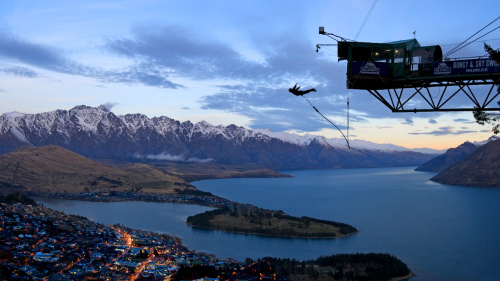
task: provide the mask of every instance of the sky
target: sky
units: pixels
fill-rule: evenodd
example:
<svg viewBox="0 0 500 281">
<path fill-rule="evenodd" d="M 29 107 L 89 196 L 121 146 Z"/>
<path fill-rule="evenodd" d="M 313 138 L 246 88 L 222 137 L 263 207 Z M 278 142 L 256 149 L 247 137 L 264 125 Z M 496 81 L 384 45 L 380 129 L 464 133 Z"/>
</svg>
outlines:
<svg viewBox="0 0 500 281">
<path fill-rule="evenodd" d="M 235 124 L 246 128 L 320 135 L 330 138 L 341 138 L 341 133 L 318 115 L 305 99 L 291 95 L 287 90 L 297 83 L 304 89 L 315 87 L 317 91 L 306 96 L 328 118 L 347 134 L 347 96 L 350 100 L 349 133 L 351 139 L 361 139 L 378 143 L 390 143 L 410 148 L 425 147 L 439 149 L 455 147 L 466 141 L 482 141 L 492 136 L 491 127 L 476 124 L 471 112 L 423 113 L 393 113 L 366 91 L 347 90 L 345 86 L 346 63 L 337 61 L 336 47 L 324 46 L 317 53 L 315 44 L 335 44 L 333 40 L 318 33 L 318 26 L 324 26 L 326 31 L 352 40 L 359 31 L 358 42 L 387 42 L 413 38 L 414 34 L 422 46 L 440 44 L 445 53 L 498 17 L 499 1 L 397 1 L 379 0 L 360 32 L 361 27 L 374 0 L 331 1 L 185 1 L 154 0 L 92 1 L 18 1 L 0 1 L 0 114 L 8 112 L 37 113 L 61 109 L 68 110 L 78 105 L 98 106 L 104 103 L 114 114 L 142 113 L 149 117 L 166 116 L 181 121 L 199 122 L 204 120 L 215 125 Z M 495 48 L 500 48 L 500 28 L 456 53 L 452 57 L 484 56 L 483 41 Z M 457 107 L 472 106 L 465 98 L 459 97 L 450 104 Z M 484 33 L 499 26 L 500 20 L 493 23 Z M 434 88 L 432 95 L 439 94 L 440 88 Z M 478 89 L 478 93 L 486 93 L 485 87 Z"/>
</svg>

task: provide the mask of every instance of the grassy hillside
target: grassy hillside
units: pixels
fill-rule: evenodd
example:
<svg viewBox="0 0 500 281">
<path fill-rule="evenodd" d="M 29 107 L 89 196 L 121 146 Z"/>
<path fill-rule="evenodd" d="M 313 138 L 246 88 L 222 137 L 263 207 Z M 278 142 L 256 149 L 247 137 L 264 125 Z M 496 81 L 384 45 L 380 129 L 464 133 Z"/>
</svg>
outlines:
<svg viewBox="0 0 500 281">
<path fill-rule="evenodd" d="M 55 146 L 46 146 L 42 147 L 22 147 L 11 153 L 0 155 L 0 186 L 6 189 L 71 192 L 80 192 L 100 190 L 131 191 L 137 191 L 167 193 L 173 193 L 175 188 L 182 189 L 189 188 L 194 189 L 182 179 L 174 175 L 168 175 L 150 166 L 143 164 L 131 164 L 121 168 L 113 167 L 98 163 L 63 148 Z"/>
</svg>

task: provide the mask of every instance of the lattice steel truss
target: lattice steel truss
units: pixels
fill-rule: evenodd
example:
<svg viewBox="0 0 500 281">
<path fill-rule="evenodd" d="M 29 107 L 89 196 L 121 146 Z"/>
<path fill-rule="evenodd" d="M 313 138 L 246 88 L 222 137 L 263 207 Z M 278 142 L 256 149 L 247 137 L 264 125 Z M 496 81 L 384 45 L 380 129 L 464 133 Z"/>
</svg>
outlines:
<svg viewBox="0 0 500 281">
<path fill-rule="evenodd" d="M 414 85 L 400 85 L 399 87 L 390 89 L 367 89 L 367 91 L 386 106 L 393 112 L 432 112 L 455 111 L 473 111 L 479 109 L 483 111 L 500 111 L 500 108 L 487 107 L 490 103 L 498 97 L 500 93 L 494 90 L 495 86 L 500 83 L 500 79 L 478 79 L 474 80 L 460 80 L 454 81 L 426 82 L 419 85 L 416 83 L 410 83 Z M 460 94 L 464 94 L 469 98 L 473 105 L 472 107 L 464 108 L 446 108 L 448 102 Z M 472 92 L 471 86 L 477 86 L 480 85 L 492 85 L 484 99 L 480 101 L 478 97 Z M 407 104 L 410 100 L 414 99 L 418 94 L 426 103 L 427 108 L 415 108 L 411 109 Z M 435 96 L 431 95 L 429 88 L 435 87 L 444 87 L 442 92 Z M 403 98 L 403 91 L 406 89 L 414 89 L 414 93 L 407 98 Z M 382 91 L 387 91 L 387 94 L 381 94 Z M 448 92 L 452 92 L 451 96 Z"/>
</svg>

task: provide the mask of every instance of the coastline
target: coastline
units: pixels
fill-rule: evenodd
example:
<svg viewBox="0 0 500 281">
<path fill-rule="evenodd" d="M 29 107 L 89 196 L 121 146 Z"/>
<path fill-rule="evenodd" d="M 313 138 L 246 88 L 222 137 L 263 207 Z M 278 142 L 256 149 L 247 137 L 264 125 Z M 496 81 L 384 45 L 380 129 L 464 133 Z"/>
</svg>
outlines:
<svg viewBox="0 0 500 281">
<path fill-rule="evenodd" d="M 351 233 L 338 237 L 311 237 L 291 236 L 280 236 L 264 234 L 249 232 L 230 231 L 212 228 L 196 226 L 186 222 L 186 224 L 194 228 L 207 229 L 209 230 L 220 231 L 228 233 L 241 234 L 249 235 L 253 235 L 269 237 L 283 238 L 300 239 L 333 239 L 344 238 L 349 236 L 360 232 L 359 230 L 355 232 Z"/>
<path fill-rule="evenodd" d="M 405 281 L 411 279 L 411 278 L 416 276 L 416 274 L 412 273 L 414 272 L 410 270 L 410 273 L 408 275 L 401 277 L 396 277 L 391 279 L 390 281 Z"/>
<path fill-rule="evenodd" d="M 390 279 L 396 281 L 403 280 L 407 280 L 415 275 L 412 274 L 411 272 L 411 274 L 393 279 Z M 174 235 L 169 234 L 176 240 L 176 242 L 182 245 L 182 237 L 177 237 Z M 189 251 L 196 253 L 196 247 L 190 247 L 188 246 Z M 286 238 L 293 238 L 291 239 L 300 238 L 304 238 L 302 237 L 283 237 Z M 247 234 L 249 233 L 234 232 L 232 233 L 243 234 Z M 213 257 L 217 257 L 215 255 L 209 254 L 207 254 Z M 263 236 L 269 236 L 267 235 L 260 235 Z M 346 235 L 343 237 L 348 236 L 350 235 Z M 340 237 L 334 237 L 337 238 L 342 238 Z M 324 238 L 327 239 L 332 239 L 330 238 Z M 142 231 L 146 231 L 148 230 L 144 230 Z M 311 238 L 306 238 L 309 239 Z M 209 253 L 211 252 L 206 252 Z"/>
<path fill-rule="evenodd" d="M 201 204 L 198 202 L 194 202 L 190 200 L 167 201 L 161 200 L 156 200 L 134 199 L 126 198 L 116 199 L 112 198 L 104 199 L 81 198 L 77 198 L 65 196 L 52 196 L 32 195 L 31 193 L 30 197 L 39 198 L 50 198 L 64 200 L 86 201 L 91 202 L 101 202 L 105 203 L 124 202 L 141 202 L 160 203 L 183 204 L 195 205 L 209 207 L 218 209 L 223 207 L 219 205 L 213 204 Z M 185 223 L 191 227 L 218 231 L 222 231 L 227 233 L 255 235 L 268 237 L 285 238 L 315 239 L 330 239 L 343 238 L 360 232 L 359 230 L 346 234 L 339 234 L 339 236 L 316 237 L 292 236 L 286 236 L 272 235 L 253 232 L 229 231 L 215 228 L 205 227 L 196 226 L 186 221 Z M 222 202 L 238 205 L 245 205 L 239 203 L 227 200 Z M 195 197 L 190 198 L 193 199 L 200 199 Z M 223 198 L 217 197 L 223 200 Z"/>
<path fill-rule="evenodd" d="M 188 280 L 194 274 L 207 275 L 207 269 L 212 270 L 207 277 L 216 277 L 220 280 L 236 280 L 234 274 L 246 279 L 253 279 L 272 274 L 288 276 L 289 272 L 281 269 L 292 261 L 304 272 L 306 268 L 317 267 L 320 257 L 315 260 L 303 260 L 301 265 L 295 260 L 265 257 L 261 260 L 239 261 L 231 258 L 221 259 L 211 254 L 190 249 L 183 245 L 180 238 L 163 233 L 132 228 L 119 224 L 112 225 L 95 222 L 79 215 L 72 215 L 33 203 L 29 205 L 22 203 L 7 204 L 1 203 L 0 208 L 1 213 L 12 222 L 8 228 L 15 228 L 25 224 L 24 236 L 29 240 L 17 239 L 7 244 L 10 252 L 16 257 L 24 255 L 35 256 L 35 259 L 7 259 L 8 268 L 13 269 L 20 267 L 29 268 L 32 277 L 40 278 L 46 276 L 66 279 L 82 275 L 82 268 L 93 268 L 96 256 L 100 256 L 99 270 L 91 270 L 84 274 L 92 279 L 100 279 L 105 276 L 121 280 L 134 280 L 139 277 L 149 277 L 153 275 L 163 275 L 174 276 L 175 280 Z M 337 257 L 345 261 L 357 260 L 367 263 L 377 262 L 390 254 L 371 254 L 335 254 L 329 257 Z M 59 262 L 52 271 L 37 272 L 41 259 L 48 259 L 52 262 Z M 390 265 L 403 263 L 394 256 L 390 256 L 390 261 L 379 265 L 387 270 L 392 270 Z M 96 244 L 103 245 L 88 253 L 73 252 L 72 248 L 93 248 Z M 64 249 L 59 255 L 50 250 L 42 253 L 47 244 L 52 248 Z M 404 280 L 413 276 L 411 269 L 409 275 L 391 280 Z M 0 277 L 9 276 L 10 272 L 0 272 Z M 291 281 L 289 277 L 280 277 L 280 280 Z M 91 233 L 99 233 L 99 235 L 89 239 Z M 70 236 L 72 244 L 63 242 Z M 20 215 L 24 221 L 13 220 Z M 227 268 L 234 268 L 232 272 L 227 273 Z M 19 247 L 27 243 L 29 247 Z M 133 270 L 124 270 L 125 266 Z M 315 275 L 320 273 L 315 269 Z M 74 231 L 78 229 L 86 231 Z"/>
</svg>

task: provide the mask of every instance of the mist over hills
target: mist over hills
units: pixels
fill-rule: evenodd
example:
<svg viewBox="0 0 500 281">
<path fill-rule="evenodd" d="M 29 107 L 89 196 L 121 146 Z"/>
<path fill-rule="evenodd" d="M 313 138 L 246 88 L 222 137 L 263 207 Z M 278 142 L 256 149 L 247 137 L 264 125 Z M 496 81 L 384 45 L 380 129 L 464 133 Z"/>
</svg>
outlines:
<svg viewBox="0 0 500 281">
<path fill-rule="evenodd" d="M 22 146 L 37 146 L 56 145 L 92 159 L 114 159 L 133 162 L 168 161 L 199 163 L 211 162 L 226 165 L 250 165 L 261 168 L 280 169 L 314 169 L 337 168 L 381 167 L 419 165 L 435 157 L 440 151 L 430 154 L 435 150 L 423 149 L 424 153 L 391 144 L 377 144 L 361 140 L 353 140 L 351 144 L 352 150 L 347 149 L 341 139 L 330 139 L 320 136 L 307 135 L 303 136 L 283 132 L 278 133 L 263 129 L 252 130 L 236 125 L 225 126 L 221 125 L 215 126 L 204 121 L 194 124 L 188 121 L 182 122 L 163 116 L 150 118 L 142 114 L 127 114 L 119 117 L 104 106 L 92 107 L 81 105 L 68 110 L 58 110 L 35 114 L 25 114 L 16 112 L 6 113 L 0 116 L 0 154 L 8 153 Z"/>
</svg>

